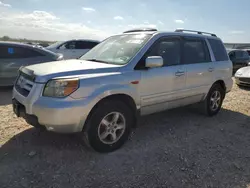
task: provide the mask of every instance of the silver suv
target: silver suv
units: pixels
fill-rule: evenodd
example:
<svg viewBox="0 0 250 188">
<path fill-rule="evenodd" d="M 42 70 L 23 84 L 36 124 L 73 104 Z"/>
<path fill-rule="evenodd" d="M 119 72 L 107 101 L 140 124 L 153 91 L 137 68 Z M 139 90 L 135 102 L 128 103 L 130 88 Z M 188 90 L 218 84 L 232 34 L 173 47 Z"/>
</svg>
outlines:
<svg viewBox="0 0 250 188">
<path fill-rule="evenodd" d="M 50 131 L 65 133 L 80 132 L 86 142 L 98 152 L 111 152 L 121 147 L 128 138 L 132 128 L 136 123 L 137 115 L 145 115 L 165 110 L 200 102 L 209 116 L 213 116 L 219 112 L 226 93 L 232 89 L 232 63 L 229 59 L 222 41 L 213 34 L 187 30 L 177 30 L 173 32 L 159 32 L 153 29 L 143 29 L 141 30 L 131 30 L 108 38 L 99 44 L 80 58 L 75 60 L 60 61 L 28 66 L 20 68 L 20 73 L 13 90 L 13 109 L 18 117 L 23 117 L 30 124 L 36 127 L 40 127 Z"/>
</svg>

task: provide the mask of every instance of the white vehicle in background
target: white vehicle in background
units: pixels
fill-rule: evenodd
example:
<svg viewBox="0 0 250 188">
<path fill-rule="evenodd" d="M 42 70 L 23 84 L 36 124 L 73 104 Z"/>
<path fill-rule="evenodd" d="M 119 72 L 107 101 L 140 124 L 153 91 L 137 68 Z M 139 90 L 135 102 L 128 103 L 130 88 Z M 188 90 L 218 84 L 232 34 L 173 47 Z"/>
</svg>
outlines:
<svg viewBox="0 0 250 188">
<path fill-rule="evenodd" d="M 245 67 L 238 69 L 236 73 L 235 74 L 235 80 L 237 85 L 240 86 L 250 87 L 250 66 L 246 66 L 248 67 Z"/>
<path fill-rule="evenodd" d="M 83 55 L 95 46 L 100 43 L 100 41 L 84 39 L 80 39 L 76 40 L 73 40 L 57 42 L 45 48 L 53 52 L 63 54 L 65 60 L 66 59 L 74 59 L 78 58 Z"/>
</svg>

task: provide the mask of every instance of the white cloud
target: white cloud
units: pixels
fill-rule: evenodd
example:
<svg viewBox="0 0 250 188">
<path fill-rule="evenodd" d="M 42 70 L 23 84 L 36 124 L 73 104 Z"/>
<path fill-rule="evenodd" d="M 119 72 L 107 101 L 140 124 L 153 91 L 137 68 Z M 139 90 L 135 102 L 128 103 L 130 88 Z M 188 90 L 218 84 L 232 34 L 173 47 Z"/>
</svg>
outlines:
<svg viewBox="0 0 250 188">
<path fill-rule="evenodd" d="M 233 30 L 228 32 L 231 34 L 244 34 L 245 32 L 246 31 L 238 30 Z"/>
<path fill-rule="evenodd" d="M 124 18 L 120 16 L 116 16 L 115 15 L 114 20 L 124 20 Z"/>
<path fill-rule="evenodd" d="M 164 23 L 160 20 L 159 20 L 156 22 L 160 25 L 164 25 Z"/>
<path fill-rule="evenodd" d="M 82 10 L 89 13 L 91 12 L 95 12 L 96 10 L 94 8 L 88 7 L 82 7 Z"/>
<path fill-rule="evenodd" d="M 0 34 L 1 36 L 6 35 L 17 38 L 39 39 L 42 40 L 65 40 L 75 38 L 103 39 L 110 35 L 103 31 L 92 28 L 85 25 L 81 23 L 69 23 L 64 21 L 60 19 L 56 16 L 50 13 L 43 11 L 34 11 L 31 13 L 23 13 L 11 11 L 5 12 L 0 13 L 0 23 L 1 27 Z"/>
<path fill-rule="evenodd" d="M 0 1 L 0 6 L 7 7 L 11 7 L 11 5 L 10 4 L 6 4 Z"/>
<path fill-rule="evenodd" d="M 45 20 L 54 20 L 59 19 L 59 18 L 50 13 L 49 13 L 45 11 L 33 11 L 32 13 L 28 14 L 21 14 L 16 16 L 16 18 L 25 19 L 36 21 Z"/>
<path fill-rule="evenodd" d="M 174 23 L 183 24 L 184 24 L 184 21 L 179 19 L 178 19 L 174 21 L 176 22 Z"/>
</svg>

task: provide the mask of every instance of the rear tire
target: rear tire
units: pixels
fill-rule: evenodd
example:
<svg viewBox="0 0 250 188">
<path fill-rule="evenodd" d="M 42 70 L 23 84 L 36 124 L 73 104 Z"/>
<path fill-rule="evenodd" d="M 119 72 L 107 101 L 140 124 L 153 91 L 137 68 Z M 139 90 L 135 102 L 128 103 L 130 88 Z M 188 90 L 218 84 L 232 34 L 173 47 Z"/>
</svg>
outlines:
<svg viewBox="0 0 250 188">
<path fill-rule="evenodd" d="M 204 110 L 206 115 L 211 117 L 212 116 L 217 115 L 220 110 L 225 96 L 225 92 L 223 88 L 222 88 L 220 84 L 214 84 L 209 91 L 209 92 L 206 98 L 203 103 Z"/>
<path fill-rule="evenodd" d="M 104 153 L 107 152 L 111 152 L 120 148 L 127 140 L 130 134 L 132 125 L 134 121 L 133 120 L 134 115 L 128 106 L 124 103 L 120 101 L 116 100 L 108 100 L 101 102 L 98 106 L 94 111 L 86 124 L 86 127 L 84 131 L 85 142 L 96 151 Z"/>
</svg>

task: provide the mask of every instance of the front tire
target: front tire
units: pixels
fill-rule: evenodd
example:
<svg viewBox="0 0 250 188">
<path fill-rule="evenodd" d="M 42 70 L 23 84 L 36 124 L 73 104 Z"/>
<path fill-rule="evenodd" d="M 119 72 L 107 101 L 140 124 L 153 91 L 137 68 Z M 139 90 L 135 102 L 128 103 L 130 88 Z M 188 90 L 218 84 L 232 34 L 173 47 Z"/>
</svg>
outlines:
<svg viewBox="0 0 250 188">
<path fill-rule="evenodd" d="M 220 110 L 225 96 L 225 92 L 223 88 L 222 88 L 220 84 L 214 84 L 211 88 L 204 102 L 203 101 L 204 105 L 205 114 L 209 116 L 213 116 L 217 114 Z"/>
<path fill-rule="evenodd" d="M 86 125 L 86 129 L 84 130 L 85 140 L 89 146 L 91 146 L 95 151 L 100 152 L 111 152 L 120 148 L 127 140 L 130 134 L 133 121 L 133 117 L 132 110 L 124 103 L 120 101 L 116 100 L 107 100 L 100 103 L 94 111 L 90 117 Z"/>
</svg>

